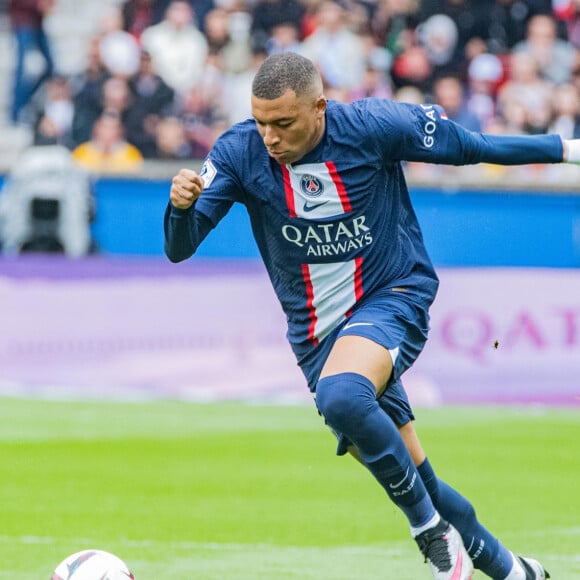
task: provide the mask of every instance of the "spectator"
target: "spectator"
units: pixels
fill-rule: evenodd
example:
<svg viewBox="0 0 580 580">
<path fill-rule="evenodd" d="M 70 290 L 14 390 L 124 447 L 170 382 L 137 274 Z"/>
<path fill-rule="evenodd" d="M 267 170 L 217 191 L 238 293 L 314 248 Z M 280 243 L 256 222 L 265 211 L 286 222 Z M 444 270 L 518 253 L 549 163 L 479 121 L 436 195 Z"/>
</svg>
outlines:
<svg viewBox="0 0 580 580">
<path fill-rule="evenodd" d="M 224 85 L 222 101 L 224 110 L 227 117 L 227 122 L 228 126 L 252 117 L 250 97 L 251 93 L 251 86 L 255 74 L 267 56 L 266 48 L 258 46 L 252 50 L 251 66 L 245 71 L 236 74 L 226 73 L 224 80 Z"/>
<path fill-rule="evenodd" d="M 496 126 L 503 125 L 504 129 L 504 134 L 523 134 L 527 133 L 529 129 L 528 116 L 528 112 L 522 102 L 514 98 L 506 98 L 502 103 L 497 115 L 493 120 L 496 124 Z"/>
<path fill-rule="evenodd" d="M 346 93 L 355 89 L 361 85 L 365 66 L 365 58 L 363 42 L 360 37 L 349 29 L 346 19 L 347 15 L 345 10 L 337 3 L 330 0 L 324 0 L 320 6 L 318 12 L 318 28 L 303 42 L 301 52 L 316 64 L 320 71 L 327 89 L 333 89 L 337 91 Z"/>
<path fill-rule="evenodd" d="M 396 90 L 393 96 L 393 100 L 397 102 L 415 104 L 419 105 L 425 103 L 425 96 L 420 90 L 413 86 L 403 86 Z"/>
<path fill-rule="evenodd" d="M 311 35 L 317 29 L 317 14 L 318 8 L 322 0 L 301 0 L 301 4 L 304 8 L 304 14 L 301 20 L 301 37 L 304 39 Z"/>
<path fill-rule="evenodd" d="M 489 36 L 489 30 L 491 26 L 490 13 L 491 5 L 498 3 L 479 0 L 431 0 L 430 2 L 421 2 L 420 19 L 422 23 L 426 23 L 434 16 L 440 17 L 444 15 L 456 25 L 453 33 L 455 37 L 455 45 L 449 61 L 457 67 L 465 58 L 467 46 L 473 39 L 487 40 Z M 453 72 L 458 72 L 456 68 Z"/>
<path fill-rule="evenodd" d="M 117 115 L 124 122 L 128 113 L 130 106 L 132 106 L 132 96 L 129 87 L 129 83 L 125 78 L 113 76 L 107 79 L 103 85 L 102 102 L 102 112 L 111 113 Z"/>
<path fill-rule="evenodd" d="M 97 173 L 135 173 L 142 167 L 143 157 L 137 148 L 126 141 L 122 121 L 118 114 L 106 112 L 98 118 L 94 125 L 90 140 L 81 144 L 73 150 L 72 155 L 76 163 L 88 170 Z"/>
<path fill-rule="evenodd" d="M 528 26 L 526 39 L 515 46 L 513 51 L 519 53 L 527 53 L 533 57 L 538 67 L 539 74 L 544 78 L 556 84 L 564 83 L 569 81 L 576 62 L 577 54 L 572 44 L 557 37 L 557 28 L 555 20 L 549 15 L 537 15 L 530 19 Z"/>
<path fill-rule="evenodd" d="M 510 52 L 514 46 L 525 39 L 529 20 L 533 17 L 540 14 L 551 14 L 551 0 L 496 0 L 492 2 L 480 1 L 483 10 L 482 17 L 486 23 L 487 35 L 483 37 L 490 52 L 494 54 L 505 54 Z"/>
<path fill-rule="evenodd" d="M 467 108 L 463 85 L 457 76 L 442 76 L 434 81 L 434 98 L 435 102 L 444 108 L 449 118 L 467 129 L 472 131 L 481 132 L 481 124 L 479 118 Z"/>
<path fill-rule="evenodd" d="M 254 5 L 251 12 L 252 22 L 250 30 L 253 44 L 265 46 L 272 35 L 274 28 L 283 24 L 290 25 L 300 32 L 301 37 L 302 25 L 302 21 L 305 15 L 305 9 L 302 3 L 296 0 L 258 0 Z"/>
<path fill-rule="evenodd" d="M 123 29 L 131 34 L 139 40 L 145 29 L 161 22 L 164 18 L 167 9 L 172 0 L 124 0 L 121 5 L 123 20 Z M 204 25 L 206 14 L 215 7 L 213 0 L 186 0 L 194 10 L 195 18 L 195 25 L 203 32 L 205 32 Z"/>
<path fill-rule="evenodd" d="M 210 54 L 204 66 L 203 73 L 199 82 L 184 97 L 177 105 L 177 109 L 181 112 L 181 117 L 186 132 L 186 136 L 192 148 L 192 153 L 195 158 L 204 158 L 215 140 L 227 127 L 227 118 L 223 105 L 223 100 L 225 81 L 222 62 L 219 55 Z"/>
<path fill-rule="evenodd" d="M 460 64 L 455 59 L 456 49 L 458 41 L 458 30 L 456 25 L 451 18 L 443 14 L 437 14 L 430 17 L 417 27 L 417 36 L 420 43 L 425 51 L 430 64 L 433 76 L 456 73 L 460 70 Z"/>
<path fill-rule="evenodd" d="M 376 8 L 373 13 L 371 21 L 371 30 L 375 34 L 378 44 L 386 48 L 391 54 L 394 60 L 409 48 L 413 43 L 416 28 L 419 23 L 418 12 L 420 5 L 419 0 L 378 0 Z"/>
<path fill-rule="evenodd" d="M 92 125 L 101 112 L 102 108 L 102 97 L 104 84 L 110 77 L 110 73 L 102 61 L 99 46 L 100 38 L 96 36 L 89 40 L 88 47 L 87 64 L 83 72 L 71 78 L 70 84 L 74 102 L 74 111 L 72 132 L 73 142 L 77 145 L 89 139 L 92 131 Z"/>
<path fill-rule="evenodd" d="M 553 101 L 554 107 L 554 116 L 548 130 L 552 133 L 556 133 L 565 139 L 580 138 L 580 92 L 576 86 L 572 84 L 563 84 L 556 88 Z"/>
<path fill-rule="evenodd" d="M 300 52 L 300 31 L 293 23 L 282 23 L 273 27 L 271 31 L 271 35 L 266 44 L 267 54 L 279 54 L 285 52 Z"/>
<path fill-rule="evenodd" d="M 205 34 L 205 22 L 207 14 L 213 9 L 217 7 L 223 7 L 230 12 L 235 11 L 238 5 L 244 4 L 246 0 L 187 0 L 193 10 L 195 26 Z M 158 3 L 161 7 L 164 3 L 166 8 L 172 0 L 158 0 Z"/>
<path fill-rule="evenodd" d="M 155 126 L 155 157 L 159 159 L 170 160 L 184 160 L 192 158 L 192 148 L 187 139 L 183 125 L 179 118 L 174 116 L 169 116 L 160 119 Z"/>
<path fill-rule="evenodd" d="M 370 26 L 378 45 L 385 47 L 390 54 L 392 59 L 390 74 L 395 89 L 414 85 L 420 92 L 424 92 L 428 87 L 432 69 L 426 51 L 417 41 L 417 27 L 420 22 L 418 15 L 420 4 L 419 0 L 378 0 L 376 8 L 373 13 Z"/>
<path fill-rule="evenodd" d="M 100 22 L 99 39 L 99 49 L 102 62 L 111 75 L 118 76 L 128 77 L 136 73 L 139 66 L 140 47 L 138 42 L 135 37 L 123 29 L 123 17 L 121 9 L 117 6 L 111 6 L 105 13 Z"/>
<path fill-rule="evenodd" d="M 498 93 L 498 105 L 500 112 L 509 125 L 510 120 L 507 114 L 514 102 L 518 103 L 525 113 L 524 131 L 532 133 L 541 133 L 545 132 L 550 121 L 552 109 L 553 83 L 540 77 L 536 61 L 531 54 L 520 52 L 514 52 L 510 58 L 509 79 L 500 89 Z"/>
<path fill-rule="evenodd" d="M 131 94 L 129 90 L 128 81 L 120 77 L 108 77 L 103 83 L 99 94 L 92 95 L 94 99 L 86 102 L 78 98 L 75 101 L 75 111 L 73 121 L 73 135 L 76 145 L 89 140 L 93 131 L 93 126 L 97 119 L 105 112 L 120 116 L 119 117 L 124 124 L 131 101 Z"/>
<path fill-rule="evenodd" d="M 580 49 L 580 0 L 570 0 L 566 3 L 563 3 L 562 10 L 558 11 L 558 3 L 555 2 L 554 11 L 558 19 L 563 23 L 565 30 L 565 35 L 569 41 L 574 45 L 576 49 Z"/>
<path fill-rule="evenodd" d="M 193 158 L 202 159 L 206 157 L 215 140 L 227 127 L 227 122 L 221 107 L 221 99 L 217 100 L 214 91 L 206 90 L 201 87 L 196 87 L 187 93 L 181 109 L 181 117 L 187 139 L 191 147 Z"/>
<path fill-rule="evenodd" d="M 103 62 L 110 73 L 115 76 L 119 76 L 127 78 L 135 74 L 139 68 L 140 50 L 138 43 L 129 33 L 122 31 L 118 31 L 109 34 L 105 37 L 101 39 L 99 48 Z"/>
<path fill-rule="evenodd" d="M 207 13 L 205 23 L 206 36 L 209 48 L 209 52 L 220 55 L 223 65 L 224 71 L 228 73 L 237 73 L 246 70 L 250 67 L 251 56 L 249 30 L 250 23 L 248 14 L 240 12 L 231 13 L 222 8 L 215 8 Z"/>
<path fill-rule="evenodd" d="M 145 29 L 156 23 L 155 17 L 156 15 L 156 5 L 160 3 L 156 0 L 126 0 L 121 7 L 123 23 L 123 30 L 131 34 L 135 39 L 139 40 Z"/>
<path fill-rule="evenodd" d="M 225 48 L 231 40 L 230 33 L 229 15 L 228 11 L 222 8 L 216 8 L 207 13 L 205 20 L 205 34 L 208 45 L 208 50 L 215 53 L 219 52 Z"/>
<path fill-rule="evenodd" d="M 54 76 L 46 81 L 46 94 L 44 99 L 43 108 L 38 114 L 34 134 L 34 145 L 62 145 L 72 150 L 74 144 L 72 134 L 72 124 L 74 113 L 74 103 L 67 78 L 63 76 Z"/>
<path fill-rule="evenodd" d="M 152 60 L 148 52 L 142 50 L 141 54 L 139 71 L 128 81 L 131 105 L 126 111 L 125 124 L 128 141 L 137 147 L 146 158 L 154 157 L 156 153 L 156 124 L 160 118 L 170 112 L 174 104 L 174 92 L 153 69 Z"/>
<path fill-rule="evenodd" d="M 44 29 L 44 21 L 47 14 L 55 6 L 55 0 L 10 0 L 8 6 L 11 30 L 15 40 L 16 50 L 16 60 L 14 71 L 12 102 L 10 117 L 13 124 L 21 121 L 21 113 L 42 83 L 52 76 L 54 69 L 54 63 L 49 40 Z M 29 56 L 36 51 L 43 56 L 44 62 L 44 68 L 39 74 L 28 70 Z"/>
<path fill-rule="evenodd" d="M 497 56 L 487 53 L 482 53 L 474 57 L 469 64 L 467 70 L 468 78 L 467 89 L 468 93 L 467 104 L 468 110 L 477 116 L 482 127 L 485 131 L 488 124 L 496 119 L 496 97 L 498 89 L 504 78 L 504 72 L 502 63 Z"/>
<path fill-rule="evenodd" d="M 426 51 L 424 47 L 415 43 L 409 47 L 399 56 L 395 60 L 393 64 L 392 73 L 393 81 L 396 87 L 407 86 L 416 86 L 422 93 L 427 93 L 431 88 L 433 68 Z"/>
<path fill-rule="evenodd" d="M 183 0 L 172 0 L 167 9 L 164 19 L 159 23 L 147 28 L 141 36 L 142 46 L 151 55 L 155 70 L 167 84 L 178 93 L 185 93 L 193 87 L 200 78 L 208 52 L 208 43 L 201 31 L 194 24 L 194 12 L 190 4 Z"/>
<path fill-rule="evenodd" d="M 385 98 L 393 98 L 392 82 L 389 75 L 390 58 L 390 54 L 384 49 L 377 47 L 370 51 L 366 59 L 366 65 L 362 80 L 361 85 L 349 93 L 349 100 L 353 101 L 368 97 Z"/>
</svg>

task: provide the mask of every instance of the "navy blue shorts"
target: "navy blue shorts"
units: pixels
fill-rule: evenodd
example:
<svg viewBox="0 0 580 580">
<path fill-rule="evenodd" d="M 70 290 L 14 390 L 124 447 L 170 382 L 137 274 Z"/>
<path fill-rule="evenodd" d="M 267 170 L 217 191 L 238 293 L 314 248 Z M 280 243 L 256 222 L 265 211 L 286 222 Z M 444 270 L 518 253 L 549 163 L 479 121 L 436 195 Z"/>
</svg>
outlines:
<svg viewBox="0 0 580 580">
<path fill-rule="evenodd" d="M 402 426 L 415 418 L 401 380 L 402 374 L 410 368 L 421 352 L 426 342 L 429 328 L 428 304 L 414 296 L 412 292 L 389 289 L 385 289 L 375 293 L 356 308 L 350 317 L 346 320 L 329 335 L 299 363 L 307 379 L 310 390 L 314 393 L 321 370 L 336 340 L 342 336 L 353 335 L 367 338 L 391 351 L 394 356 L 393 372 L 382 395 L 378 399 L 379 404 L 397 426 Z M 339 440 L 337 454 L 344 454 L 349 443 L 341 434 L 336 434 Z"/>
</svg>

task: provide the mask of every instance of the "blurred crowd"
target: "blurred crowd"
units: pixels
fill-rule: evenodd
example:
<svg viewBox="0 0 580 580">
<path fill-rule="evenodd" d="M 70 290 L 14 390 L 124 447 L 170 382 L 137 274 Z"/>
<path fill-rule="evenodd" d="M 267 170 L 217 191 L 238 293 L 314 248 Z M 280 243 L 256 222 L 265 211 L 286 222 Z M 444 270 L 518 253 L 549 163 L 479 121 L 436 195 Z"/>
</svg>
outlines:
<svg viewBox="0 0 580 580">
<path fill-rule="evenodd" d="M 229 126 L 250 116 L 250 94 L 253 74 L 268 55 L 284 51 L 297 51 L 312 59 L 321 70 L 327 98 L 346 101 L 375 96 L 416 103 L 431 102 L 442 104 L 449 117 L 471 130 L 493 133 L 560 133 L 564 138 L 580 137 L 580 0 L 126 0 L 108 8 L 97 24 L 97 33 L 88 40 L 85 69 L 74 75 L 62 75 L 41 26 L 57 0 L 10 0 L 8 7 L 18 47 L 11 122 L 30 125 L 36 144 L 66 145 L 78 163 L 93 171 L 136 172 L 144 159 L 188 160 L 204 158 L 217 137 Z M 33 82 L 22 73 L 27 50 L 33 47 L 45 57 L 42 72 Z M 25 35 L 26 30 L 34 30 L 37 36 Z"/>
</svg>

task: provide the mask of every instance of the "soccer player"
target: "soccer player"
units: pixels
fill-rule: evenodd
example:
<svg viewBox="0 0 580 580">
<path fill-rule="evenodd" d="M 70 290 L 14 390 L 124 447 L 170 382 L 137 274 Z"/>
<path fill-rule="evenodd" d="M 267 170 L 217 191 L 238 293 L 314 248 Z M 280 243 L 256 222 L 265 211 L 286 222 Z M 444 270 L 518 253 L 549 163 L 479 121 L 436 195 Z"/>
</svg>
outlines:
<svg viewBox="0 0 580 580">
<path fill-rule="evenodd" d="M 550 577 L 538 561 L 514 555 L 480 523 L 470 502 L 436 476 L 415 431 L 413 414 L 401 381 L 402 373 L 412 365 L 427 340 L 430 307 L 439 283 L 427 253 L 410 200 L 401 164 L 405 160 L 458 165 L 483 162 L 502 164 L 580 162 L 580 141 L 564 141 L 558 136 L 493 136 L 469 132 L 449 120 L 440 106 L 398 104 L 384 99 L 368 99 L 348 104 L 325 100 L 320 76 L 311 61 L 292 52 L 268 57 L 255 75 L 252 88 L 252 118 L 233 126 L 217 140 L 199 173 L 183 168 L 173 179 L 164 223 L 166 255 L 175 263 L 188 258 L 236 201 L 246 206 L 257 245 L 288 322 L 288 339 L 315 399 L 318 410 L 338 439 L 338 455 L 350 451 L 371 473 L 409 520 L 411 532 L 437 580 L 459 580 L 471 578 L 474 566 L 496 580 L 543 579 Z"/>
</svg>

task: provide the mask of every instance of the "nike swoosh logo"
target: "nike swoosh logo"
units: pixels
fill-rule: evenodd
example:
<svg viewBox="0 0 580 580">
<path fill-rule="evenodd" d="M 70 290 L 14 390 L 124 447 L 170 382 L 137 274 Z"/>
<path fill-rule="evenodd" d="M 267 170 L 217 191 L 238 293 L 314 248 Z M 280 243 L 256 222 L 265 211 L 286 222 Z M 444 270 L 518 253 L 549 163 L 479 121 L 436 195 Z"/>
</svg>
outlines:
<svg viewBox="0 0 580 580">
<path fill-rule="evenodd" d="M 373 323 L 361 322 L 355 322 L 357 323 L 353 323 L 345 325 L 343 329 L 344 330 L 358 326 L 373 326 Z"/>
<path fill-rule="evenodd" d="M 461 580 L 462 575 L 463 561 L 463 556 L 461 551 L 459 551 L 458 557 L 456 565 L 456 568 L 451 578 L 451 580 Z"/>
<path fill-rule="evenodd" d="M 406 471 L 405 475 L 402 480 L 394 484 L 390 483 L 389 482 L 389 487 L 392 489 L 396 489 L 402 485 L 407 479 L 409 471 L 409 467 Z"/>
<path fill-rule="evenodd" d="M 315 204 L 309 205 L 306 201 L 303 206 L 303 210 L 306 212 L 310 212 L 321 206 L 325 205 L 329 201 L 325 201 Z"/>
</svg>

